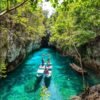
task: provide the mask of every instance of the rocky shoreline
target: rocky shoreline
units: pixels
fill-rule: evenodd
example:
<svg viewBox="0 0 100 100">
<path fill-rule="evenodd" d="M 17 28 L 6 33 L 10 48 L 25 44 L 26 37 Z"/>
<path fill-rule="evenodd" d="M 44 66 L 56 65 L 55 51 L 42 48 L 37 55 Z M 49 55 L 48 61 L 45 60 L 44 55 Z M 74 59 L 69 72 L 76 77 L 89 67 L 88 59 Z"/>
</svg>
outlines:
<svg viewBox="0 0 100 100">
<path fill-rule="evenodd" d="M 95 72 L 96 73 L 100 74 L 100 36 L 97 37 L 93 40 L 83 46 L 79 48 L 78 49 L 82 57 L 82 62 L 84 67 L 90 70 Z M 68 51 L 70 50 L 64 51 L 60 48 L 56 48 L 56 50 L 62 54 L 64 56 L 72 56 L 70 57 L 74 58 L 75 62 L 79 63 L 79 59 L 75 51 L 76 50 L 72 50 Z"/>
<path fill-rule="evenodd" d="M 41 37 L 37 35 L 35 39 L 35 41 L 30 34 L 31 33 L 26 32 L 25 27 L 25 26 L 20 23 L 14 22 L 14 20 L 11 15 L 7 15 L 0 18 L 0 27 L 1 25 L 0 32 L 0 67 L 1 65 L 0 70 L 0 74 L 2 77 L 2 73 L 7 74 L 7 72 L 13 71 L 13 70 L 17 68 L 18 65 L 22 63 L 22 62 L 26 56 L 27 55 L 34 50 L 39 49 L 41 45 L 41 43 L 42 35 Z M 5 19 L 5 20 L 2 19 L 6 18 Z"/>
<path fill-rule="evenodd" d="M 100 100 L 100 84 L 93 86 L 89 88 L 83 93 L 78 96 L 75 96 L 70 99 L 73 100 Z"/>
</svg>

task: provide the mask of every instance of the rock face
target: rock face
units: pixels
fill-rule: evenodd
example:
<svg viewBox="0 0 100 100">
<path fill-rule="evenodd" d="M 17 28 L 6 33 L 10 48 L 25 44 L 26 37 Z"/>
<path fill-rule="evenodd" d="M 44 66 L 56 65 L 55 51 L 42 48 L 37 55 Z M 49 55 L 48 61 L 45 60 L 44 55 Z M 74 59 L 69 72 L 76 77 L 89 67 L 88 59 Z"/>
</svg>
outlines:
<svg viewBox="0 0 100 100">
<path fill-rule="evenodd" d="M 24 44 L 20 44 L 20 46 L 17 46 L 16 44 L 17 40 L 14 44 L 14 41 L 12 45 L 10 45 L 10 46 L 7 53 L 7 57 L 6 60 L 8 64 L 7 67 L 7 71 L 9 72 L 13 70 L 22 62 L 26 55 L 33 51 L 34 50 L 41 48 L 40 47 L 40 41 L 34 41 L 36 42 L 31 41 L 25 46 L 22 45 Z"/>
<path fill-rule="evenodd" d="M 41 47 L 49 47 L 49 43 L 48 45 L 49 42 L 50 34 L 49 30 L 46 30 L 45 33 L 46 34 L 43 38 L 42 36 L 41 45 Z"/>
<path fill-rule="evenodd" d="M 34 41 L 33 39 L 32 41 L 32 36 L 27 32 L 25 32 L 24 28 L 25 30 L 24 26 L 18 23 L 13 23 L 13 26 L 12 24 L 12 20 L 11 18 L 6 16 L 6 17 L 1 18 L 0 21 L 0 73 L 2 70 L 1 66 L 3 62 L 3 65 L 5 65 L 6 71 L 9 72 L 15 69 L 23 60 L 27 54 L 28 54 L 34 50 L 39 49 L 41 44 L 41 37 L 37 36 Z M 6 18 L 5 19 L 5 20 L 2 19 Z"/>
<path fill-rule="evenodd" d="M 40 46 L 40 42 L 42 41 L 33 41 L 35 42 L 31 41 L 24 41 L 24 44 L 23 41 L 18 38 L 20 37 L 16 37 L 16 38 L 15 40 L 14 33 L 11 34 L 7 33 L 9 34 L 7 38 L 8 38 L 7 43 L 9 44 L 6 44 L 1 41 L 0 42 L 0 44 L 1 42 L 3 46 L 0 47 L 1 50 L 0 51 L 1 58 L 4 60 L 7 65 L 7 71 L 9 72 L 15 69 L 23 60 L 28 53 L 32 52 L 32 50 L 35 50 L 39 48 Z M 3 38 L 4 37 L 0 37 L 0 40 L 2 40 Z M 1 32 L 0 34 L 1 36 Z M 6 45 L 8 46 L 5 46 Z"/>
<path fill-rule="evenodd" d="M 72 100 L 100 100 L 100 84 L 97 84 L 99 85 L 93 86 L 79 96 L 72 97 Z"/>
<path fill-rule="evenodd" d="M 83 62 L 84 66 L 99 73 L 100 71 L 100 36 L 96 37 L 94 40 L 90 41 L 87 45 L 86 43 L 85 50 L 85 55 L 83 57 Z"/>
</svg>

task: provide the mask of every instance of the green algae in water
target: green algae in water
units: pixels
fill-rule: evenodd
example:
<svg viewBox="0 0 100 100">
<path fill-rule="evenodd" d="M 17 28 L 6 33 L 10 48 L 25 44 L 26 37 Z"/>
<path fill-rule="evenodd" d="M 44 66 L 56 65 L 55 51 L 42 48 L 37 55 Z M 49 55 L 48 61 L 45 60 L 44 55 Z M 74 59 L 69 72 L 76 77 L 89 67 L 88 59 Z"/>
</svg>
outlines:
<svg viewBox="0 0 100 100">
<path fill-rule="evenodd" d="M 68 57 L 64 57 L 59 54 L 59 53 L 54 50 L 50 49 L 42 49 L 40 50 L 35 52 L 29 55 L 25 61 L 24 60 L 23 64 L 18 67 L 14 72 L 10 73 L 6 79 L 2 80 L 0 80 L 0 100 L 40 100 L 42 99 L 41 92 L 41 87 L 42 89 L 41 83 L 38 83 L 37 86 L 38 86 L 34 92 L 34 89 L 36 81 L 36 72 L 40 63 L 41 63 L 41 58 L 42 54 L 49 54 L 51 59 L 52 65 L 53 65 L 52 76 L 50 85 L 48 89 L 49 94 L 50 92 L 49 100 L 70 100 L 70 97 L 78 94 L 82 92 L 83 92 L 82 83 L 82 76 L 81 76 L 74 71 L 73 71 L 69 65 L 70 62 L 72 62 L 72 59 Z M 85 78 L 92 84 L 94 84 L 99 82 L 100 84 L 100 81 L 97 81 L 96 77 L 94 78 L 93 78 L 94 76 L 92 75 L 93 77 Z M 48 58 L 46 55 L 45 57 L 46 61 Z M 93 82 L 92 78 L 95 80 Z"/>
</svg>

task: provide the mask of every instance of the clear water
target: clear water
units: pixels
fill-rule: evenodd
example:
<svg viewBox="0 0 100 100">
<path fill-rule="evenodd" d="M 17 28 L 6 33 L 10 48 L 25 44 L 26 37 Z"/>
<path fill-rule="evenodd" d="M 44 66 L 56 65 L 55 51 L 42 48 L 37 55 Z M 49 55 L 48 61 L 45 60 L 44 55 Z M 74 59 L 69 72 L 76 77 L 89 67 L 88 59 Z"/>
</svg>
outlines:
<svg viewBox="0 0 100 100">
<path fill-rule="evenodd" d="M 51 49 L 48 49 L 44 48 L 29 55 L 27 58 L 16 70 L 9 74 L 7 78 L 3 80 L 0 80 L 0 100 L 70 100 L 70 97 L 78 94 L 82 92 L 83 92 L 82 85 L 82 77 L 70 68 L 69 63 L 72 62 L 72 59 L 68 57 L 64 57 L 62 56 L 57 52 Z M 40 63 L 41 63 L 41 56 L 44 54 L 49 54 L 51 59 L 51 61 L 53 65 L 52 76 L 50 84 L 46 91 L 44 92 L 45 89 L 42 83 L 44 82 L 43 78 L 40 83 L 36 83 L 36 72 Z M 95 78 L 95 77 L 93 74 L 91 77 L 91 74 L 88 78 L 87 76 L 86 79 L 89 83 L 93 85 L 93 84 L 100 83 L 100 80 Z M 37 84 L 37 87 L 35 91 L 34 90 L 35 86 L 36 87 Z M 45 59 L 49 58 L 47 57 L 49 56 L 45 56 Z"/>
</svg>

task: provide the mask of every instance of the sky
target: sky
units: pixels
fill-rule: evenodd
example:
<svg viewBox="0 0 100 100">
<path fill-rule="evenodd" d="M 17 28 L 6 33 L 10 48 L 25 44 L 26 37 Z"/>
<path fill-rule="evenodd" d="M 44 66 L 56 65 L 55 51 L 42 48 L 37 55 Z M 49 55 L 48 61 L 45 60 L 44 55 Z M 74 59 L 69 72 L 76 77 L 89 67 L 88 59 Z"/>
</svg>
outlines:
<svg viewBox="0 0 100 100">
<path fill-rule="evenodd" d="M 45 2 L 47 1 L 43 0 L 42 7 L 42 8 L 44 11 L 48 11 L 48 17 L 50 17 L 55 11 L 55 10 L 52 6 L 50 2 Z"/>
<path fill-rule="evenodd" d="M 55 9 L 53 8 L 51 3 L 50 2 L 46 2 L 46 0 L 43 0 L 43 3 L 41 4 L 42 8 L 44 11 L 48 11 L 48 17 L 50 17 L 54 12 L 55 14 Z M 59 4 L 61 4 L 63 0 L 59 0 Z"/>
</svg>

